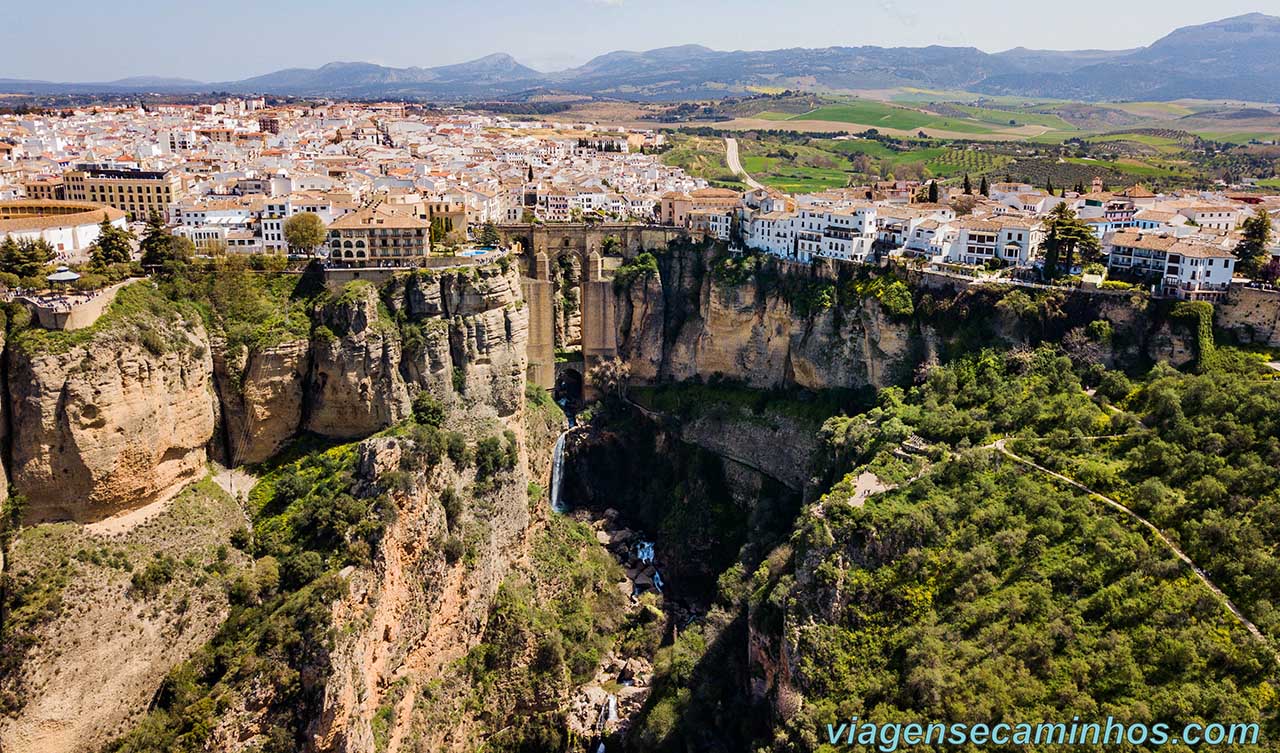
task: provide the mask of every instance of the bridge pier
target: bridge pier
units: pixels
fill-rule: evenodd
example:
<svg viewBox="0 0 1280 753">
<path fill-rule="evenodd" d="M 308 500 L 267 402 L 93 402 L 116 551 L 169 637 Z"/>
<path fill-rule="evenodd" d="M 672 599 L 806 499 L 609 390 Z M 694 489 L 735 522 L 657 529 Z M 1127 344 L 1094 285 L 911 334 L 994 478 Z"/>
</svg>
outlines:
<svg viewBox="0 0 1280 753">
<path fill-rule="evenodd" d="M 617 239 L 617 255 L 628 260 L 644 250 L 664 248 L 675 239 L 690 237 L 684 228 L 628 223 L 604 223 L 600 224 L 510 224 L 497 227 L 504 244 L 524 248 L 527 267 L 522 278 L 522 289 L 529 309 L 530 325 L 527 379 L 550 390 L 555 386 L 555 290 L 551 264 L 563 256 L 575 256 L 581 261 L 580 301 L 581 331 L 584 377 L 596 365 L 617 357 L 617 328 L 612 274 L 607 270 L 602 255 L 606 237 Z M 587 398 L 594 397 L 592 384 L 584 387 Z"/>
<path fill-rule="evenodd" d="M 584 375 L 589 374 L 592 368 L 617 356 L 617 336 L 613 280 L 605 275 L 602 257 L 594 250 L 587 258 L 582 286 L 582 344 Z M 588 399 L 596 397 L 594 386 L 588 381 L 584 385 L 584 393 Z"/>
<path fill-rule="evenodd" d="M 555 353 L 553 311 L 553 285 L 550 273 L 550 261 L 545 251 L 532 255 L 529 274 L 521 278 L 521 286 L 529 313 L 529 332 L 527 348 L 528 365 L 527 380 L 549 390 L 555 387 Z"/>
</svg>

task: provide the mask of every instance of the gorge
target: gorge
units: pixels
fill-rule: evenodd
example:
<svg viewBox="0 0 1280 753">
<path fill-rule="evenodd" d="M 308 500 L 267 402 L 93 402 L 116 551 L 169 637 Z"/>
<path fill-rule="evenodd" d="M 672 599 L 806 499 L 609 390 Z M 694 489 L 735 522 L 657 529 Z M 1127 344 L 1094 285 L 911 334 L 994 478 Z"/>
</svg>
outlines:
<svg viewBox="0 0 1280 753">
<path fill-rule="evenodd" d="M 1253 474 L 1279 459 L 1274 388 L 1250 349 L 1280 346 L 1273 299 L 1240 298 L 1206 311 L 1129 293 L 973 286 L 914 270 L 789 265 L 644 228 L 512 228 L 503 231 L 529 252 L 481 265 L 409 272 L 327 288 L 319 274 L 266 274 L 234 262 L 170 272 L 126 287 L 106 315 L 87 330 L 45 332 L 8 305 L 4 349 L 4 590 L 0 610 L 0 745 L 5 751 L 92 750 L 378 751 L 819 750 L 821 724 L 910 713 L 965 720 L 1053 712 L 1232 713 L 1274 729 L 1274 658 L 1142 534 L 1090 507 L 1087 497 L 1001 462 L 989 448 L 995 437 L 1042 441 L 1018 451 L 1142 506 L 1274 641 L 1279 579 L 1249 576 L 1273 567 L 1275 484 Z M 210 461 L 250 474 L 253 486 L 228 494 Z M 1181 613 L 1213 627 L 1212 639 L 1175 619 Z M 1122 680 L 1104 678 L 1100 666 L 1125 667 Z M 996 645 L 999 673 L 981 663 Z"/>
</svg>

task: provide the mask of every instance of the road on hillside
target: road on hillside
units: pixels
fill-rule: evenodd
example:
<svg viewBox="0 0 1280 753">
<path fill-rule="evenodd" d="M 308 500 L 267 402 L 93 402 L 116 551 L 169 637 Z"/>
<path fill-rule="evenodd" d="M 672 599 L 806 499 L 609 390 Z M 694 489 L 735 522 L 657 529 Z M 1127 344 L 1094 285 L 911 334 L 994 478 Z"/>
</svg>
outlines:
<svg viewBox="0 0 1280 753">
<path fill-rule="evenodd" d="M 741 176 L 746 183 L 753 189 L 765 189 L 765 186 L 754 179 L 743 169 L 740 162 L 738 144 L 736 138 L 729 137 L 725 137 L 726 151 L 726 161 L 729 168 L 735 175 Z"/>
</svg>

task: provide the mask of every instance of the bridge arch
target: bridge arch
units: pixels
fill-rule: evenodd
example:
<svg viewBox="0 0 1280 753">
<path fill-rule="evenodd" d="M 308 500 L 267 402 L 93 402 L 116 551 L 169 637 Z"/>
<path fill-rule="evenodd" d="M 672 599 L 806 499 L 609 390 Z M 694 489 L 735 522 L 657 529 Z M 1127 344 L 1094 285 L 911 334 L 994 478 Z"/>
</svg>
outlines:
<svg viewBox="0 0 1280 753">
<path fill-rule="evenodd" d="M 550 390 L 556 388 L 556 351 L 569 343 L 557 342 L 556 312 L 560 278 L 557 271 L 566 260 L 580 272 L 577 282 L 580 325 L 581 373 L 585 376 L 594 366 L 617 356 L 617 336 L 613 274 L 618 265 L 647 248 L 663 247 L 676 238 L 688 236 L 682 228 L 627 223 L 567 224 L 519 224 L 498 226 L 503 245 L 519 244 L 524 296 L 529 307 L 528 379 Z M 606 238 L 617 239 L 616 249 L 610 249 Z"/>
</svg>

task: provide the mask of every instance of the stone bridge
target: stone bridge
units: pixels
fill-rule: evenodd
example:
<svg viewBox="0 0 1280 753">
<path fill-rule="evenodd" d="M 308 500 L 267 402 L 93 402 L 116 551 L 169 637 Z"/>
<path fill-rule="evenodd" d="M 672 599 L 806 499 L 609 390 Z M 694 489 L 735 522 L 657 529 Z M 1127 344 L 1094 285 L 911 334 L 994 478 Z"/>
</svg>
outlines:
<svg viewBox="0 0 1280 753">
<path fill-rule="evenodd" d="M 556 374 L 555 361 L 554 290 L 552 267 L 563 256 L 577 257 L 582 271 L 580 304 L 582 349 L 584 374 L 596 365 L 617 356 L 613 271 L 624 260 L 632 258 L 643 250 L 664 248 L 673 240 L 688 235 L 682 228 L 638 224 L 604 223 L 600 224 L 511 224 L 497 227 L 504 246 L 519 243 L 523 293 L 529 307 L 528 379 L 548 389 L 554 389 Z M 612 255 L 605 255 L 605 238 L 616 238 L 619 244 Z"/>
</svg>

